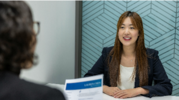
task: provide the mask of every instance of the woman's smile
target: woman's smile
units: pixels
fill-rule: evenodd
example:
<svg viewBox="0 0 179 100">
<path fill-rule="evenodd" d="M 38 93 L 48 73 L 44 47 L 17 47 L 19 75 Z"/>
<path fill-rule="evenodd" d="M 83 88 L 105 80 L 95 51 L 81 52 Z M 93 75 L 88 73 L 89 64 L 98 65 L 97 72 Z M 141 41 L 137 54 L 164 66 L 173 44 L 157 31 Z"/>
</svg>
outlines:
<svg viewBox="0 0 179 100">
<path fill-rule="evenodd" d="M 126 41 L 129 41 L 133 38 L 129 37 L 124 37 L 122 38 Z"/>
</svg>

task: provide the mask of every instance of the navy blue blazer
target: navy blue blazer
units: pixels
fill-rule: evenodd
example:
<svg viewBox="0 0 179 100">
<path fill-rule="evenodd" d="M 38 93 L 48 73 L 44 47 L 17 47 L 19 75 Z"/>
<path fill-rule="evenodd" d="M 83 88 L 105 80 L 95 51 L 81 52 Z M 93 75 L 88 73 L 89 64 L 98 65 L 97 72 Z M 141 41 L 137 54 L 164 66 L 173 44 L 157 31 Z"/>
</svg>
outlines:
<svg viewBox="0 0 179 100">
<path fill-rule="evenodd" d="M 150 68 L 149 67 L 149 71 L 148 76 L 149 74 L 148 81 L 148 85 L 146 86 L 142 86 L 142 88 L 149 90 L 149 93 L 146 95 L 143 96 L 151 97 L 156 96 L 160 96 L 171 95 L 173 86 L 172 85 L 170 82 L 170 79 L 168 79 L 167 75 L 161 62 L 158 55 L 158 51 L 151 49 L 147 49 L 148 60 L 148 64 Z M 96 75 L 100 74 L 104 74 L 103 84 L 108 86 L 112 86 L 110 84 L 110 80 L 108 72 L 107 60 L 106 60 L 109 53 L 113 47 L 107 47 L 103 48 L 102 54 L 98 60 L 94 65 L 83 77 Z M 133 88 L 139 87 L 139 78 L 136 73 L 135 83 L 135 87 Z"/>
</svg>

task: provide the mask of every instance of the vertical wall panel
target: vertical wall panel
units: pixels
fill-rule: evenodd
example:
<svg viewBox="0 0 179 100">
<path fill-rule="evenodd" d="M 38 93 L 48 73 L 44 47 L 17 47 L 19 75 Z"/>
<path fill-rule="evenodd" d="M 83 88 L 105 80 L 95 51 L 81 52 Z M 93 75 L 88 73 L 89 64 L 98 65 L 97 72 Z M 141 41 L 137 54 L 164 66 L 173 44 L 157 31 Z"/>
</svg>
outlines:
<svg viewBox="0 0 179 100">
<path fill-rule="evenodd" d="M 159 51 L 159 56 L 170 79 L 173 85 L 173 95 L 179 95 L 179 39 L 179 1 L 83 1 L 82 31 L 82 60 L 81 64 L 82 70 L 81 69 L 82 74 L 82 78 L 86 72 L 92 67 L 97 60 L 101 54 L 103 47 L 113 46 L 115 39 L 117 27 L 117 22 L 122 13 L 126 11 L 133 11 L 138 13 L 142 17 L 144 29 L 145 37 L 145 45 L 147 48 L 151 48 L 155 49 Z"/>
</svg>

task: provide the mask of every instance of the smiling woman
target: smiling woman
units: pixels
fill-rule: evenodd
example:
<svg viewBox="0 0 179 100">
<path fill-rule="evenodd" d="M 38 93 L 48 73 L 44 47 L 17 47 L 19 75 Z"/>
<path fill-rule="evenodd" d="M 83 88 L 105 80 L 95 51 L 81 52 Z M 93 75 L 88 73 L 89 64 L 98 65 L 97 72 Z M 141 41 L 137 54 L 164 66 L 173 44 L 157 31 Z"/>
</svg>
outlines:
<svg viewBox="0 0 179 100">
<path fill-rule="evenodd" d="M 157 51 L 153 49 L 145 48 L 144 41 L 144 33 L 142 20 L 141 18 L 136 12 L 126 11 L 120 17 L 117 26 L 117 32 L 114 46 L 112 47 L 105 47 L 102 52 L 101 56 L 92 68 L 85 74 L 85 78 L 87 76 L 91 76 L 99 74 L 104 74 L 103 92 L 116 98 L 124 98 L 133 97 L 139 95 L 143 95 L 149 97 L 158 96 L 171 95 L 172 91 L 172 84 L 171 84 L 160 60 L 158 55 L 158 51 Z M 152 84 L 154 80 L 154 85 L 152 85 Z"/>
</svg>

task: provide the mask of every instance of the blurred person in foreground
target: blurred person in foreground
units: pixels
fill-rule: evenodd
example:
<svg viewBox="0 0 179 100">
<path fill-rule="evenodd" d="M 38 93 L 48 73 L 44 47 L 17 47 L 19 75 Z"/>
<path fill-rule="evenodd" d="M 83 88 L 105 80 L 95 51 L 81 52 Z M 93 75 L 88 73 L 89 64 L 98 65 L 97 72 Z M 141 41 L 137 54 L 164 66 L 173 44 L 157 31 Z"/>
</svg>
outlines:
<svg viewBox="0 0 179 100">
<path fill-rule="evenodd" d="M 55 89 L 53 89 L 49 87 L 28 82 L 19 78 L 20 73 L 21 69 L 25 69 L 30 68 L 33 64 L 35 45 L 36 47 L 36 35 L 38 34 L 33 27 L 34 27 L 35 24 L 39 24 L 38 22 L 34 22 L 33 19 L 31 11 L 29 7 L 25 2 L 21 1 L 0 1 L 0 100 L 65 100 L 64 96 L 63 95 L 59 90 Z"/>
</svg>

